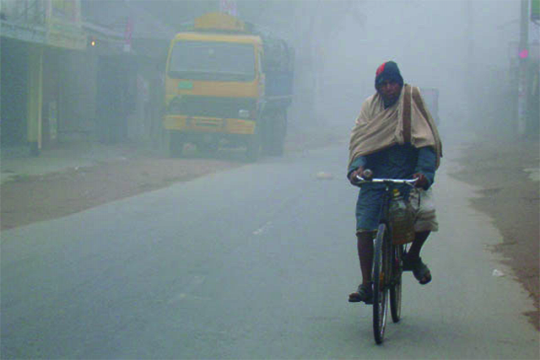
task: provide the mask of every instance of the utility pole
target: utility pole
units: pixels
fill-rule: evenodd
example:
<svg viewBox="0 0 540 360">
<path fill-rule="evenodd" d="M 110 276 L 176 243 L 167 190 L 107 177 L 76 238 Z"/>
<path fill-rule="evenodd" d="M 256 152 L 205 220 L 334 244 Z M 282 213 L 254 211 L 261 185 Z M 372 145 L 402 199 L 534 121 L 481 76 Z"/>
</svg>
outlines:
<svg viewBox="0 0 540 360">
<path fill-rule="evenodd" d="M 467 126 L 473 126 L 477 123 L 473 120 L 477 114 L 475 110 L 474 94 L 475 90 L 471 83 L 475 76 L 474 68 L 475 66 L 474 41 L 474 32 L 473 5 L 472 0 L 466 0 L 465 7 L 465 11 L 466 27 L 465 31 L 466 43 L 466 51 L 465 58 L 466 72 L 465 70 L 466 78 L 464 82 L 466 92 L 467 100 L 466 104 L 467 108 Z"/>
<path fill-rule="evenodd" d="M 519 71 L 518 94 L 518 106 L 517 133 L 519 137 L 525 135 L 527 119 L 527 108 L 528 88 L 527 73 L 529 57 L 528 32 L 529 28 L 529 0 L 521 0 L 520 32 L 519 51 Z"/>
</svg>

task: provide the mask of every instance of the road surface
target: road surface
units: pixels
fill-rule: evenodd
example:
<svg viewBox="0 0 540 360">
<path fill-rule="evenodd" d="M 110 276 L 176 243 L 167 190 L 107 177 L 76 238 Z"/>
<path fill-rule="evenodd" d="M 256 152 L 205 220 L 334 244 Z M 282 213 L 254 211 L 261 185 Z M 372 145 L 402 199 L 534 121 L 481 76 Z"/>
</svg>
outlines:
<svg viewBox="0 0 540 360">
<path fill-rule="evenodd" d="M 431 266 L 434 282 L 420 287 L 409 273 L 405 275 L 403 317 L 399 324 L 388 323 L 385 343 L 380 347 L 373 343 L 370 306 L 347 303 L 348 294 L 359 284 L 359 270 L 355 253 L 354 208 L 357 191 L 347 183 L 344 174 L 347 158 L 346 145 L 300 153 L 238 168 L 111 203 L 59 219 L 2 232 L 1 267 L 1 358 L 124 358 L 240 358 L 263 359 L 294 358 L 302 359 L 325 358 L 464 358 L 539 359 L 539 336 L 521 312 L 533 309 L 528 295 L 508 276 L 493 276 L 494 271 L 509 274 L 489 248 L 503 239 L 487 217 L 469 207 L 468 200 L 475 196 L 475 189 L 450 178 L 446 173 L 457 153 L 448 148 L 435 188 L 441 230 L 430 238 L 422 257 Z M 316 177 L 319 172 L 334 175 Z"/>
</svg>

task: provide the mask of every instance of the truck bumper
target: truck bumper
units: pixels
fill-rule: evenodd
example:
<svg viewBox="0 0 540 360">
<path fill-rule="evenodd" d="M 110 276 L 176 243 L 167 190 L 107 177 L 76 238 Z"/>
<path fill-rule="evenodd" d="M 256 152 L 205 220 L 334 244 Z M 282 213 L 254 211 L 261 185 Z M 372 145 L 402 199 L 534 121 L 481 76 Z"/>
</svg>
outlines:
<svg viewBox="0 0 540 360">
<path fill-rule="evenodd" d="M 252 120 L 223 118 L 205 117 L 198 117 L 175 115 L 166 115 L 164 118 L 164 128 L 168 130 L 175 130 L 188 133 L 213 133 L 228 134 L 251 135 L 255 133 L 256 121 Z"/>
</svg>

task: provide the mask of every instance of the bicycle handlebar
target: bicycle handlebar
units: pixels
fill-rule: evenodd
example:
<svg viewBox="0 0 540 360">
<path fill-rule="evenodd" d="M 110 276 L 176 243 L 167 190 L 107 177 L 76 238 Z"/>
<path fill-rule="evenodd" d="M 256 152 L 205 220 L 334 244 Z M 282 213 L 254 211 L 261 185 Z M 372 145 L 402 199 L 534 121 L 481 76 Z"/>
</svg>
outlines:
<svg viewBox="0 0 540 360">
<path fill-rule="evenodd" d="M 394 179 L 380 178 L 366 179 L 357 175 L 356 177 L 359 181 L 358 185 L 359 184 L 372 183 L 384 183 L 403 184 L 410 185 L 412 188 L 418 179 Z"/>
<path fill-rule="evenodd" d="M 359 180 L 358 185 L 369 183 L 375 183 L 396 184 L 405 184 L 413 187 L 418 179 L 399 179 L 377 178 L 371 178 L 373 173 L 370 169 L 365 169 L 362 174 L 364 177 L 358 175 L 355 177 Z"/>
</svg>

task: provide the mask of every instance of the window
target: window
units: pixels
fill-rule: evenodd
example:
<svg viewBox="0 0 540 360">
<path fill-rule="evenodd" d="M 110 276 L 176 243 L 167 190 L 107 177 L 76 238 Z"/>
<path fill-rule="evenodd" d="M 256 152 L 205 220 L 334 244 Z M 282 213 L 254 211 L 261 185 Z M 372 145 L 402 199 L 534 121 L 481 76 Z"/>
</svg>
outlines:
<svg viewBox="0 0 540 360">
<path fill-rule="evenodd" d="M 250 44 L 223 42 L 180 41 L 175 43 L 171 56 L 169 67 L 169 76 L 175 78 L 198 80 L 229 81 L 252 81 L 255 77 L 255 57 L 254 46 Z"/>
</svg>

